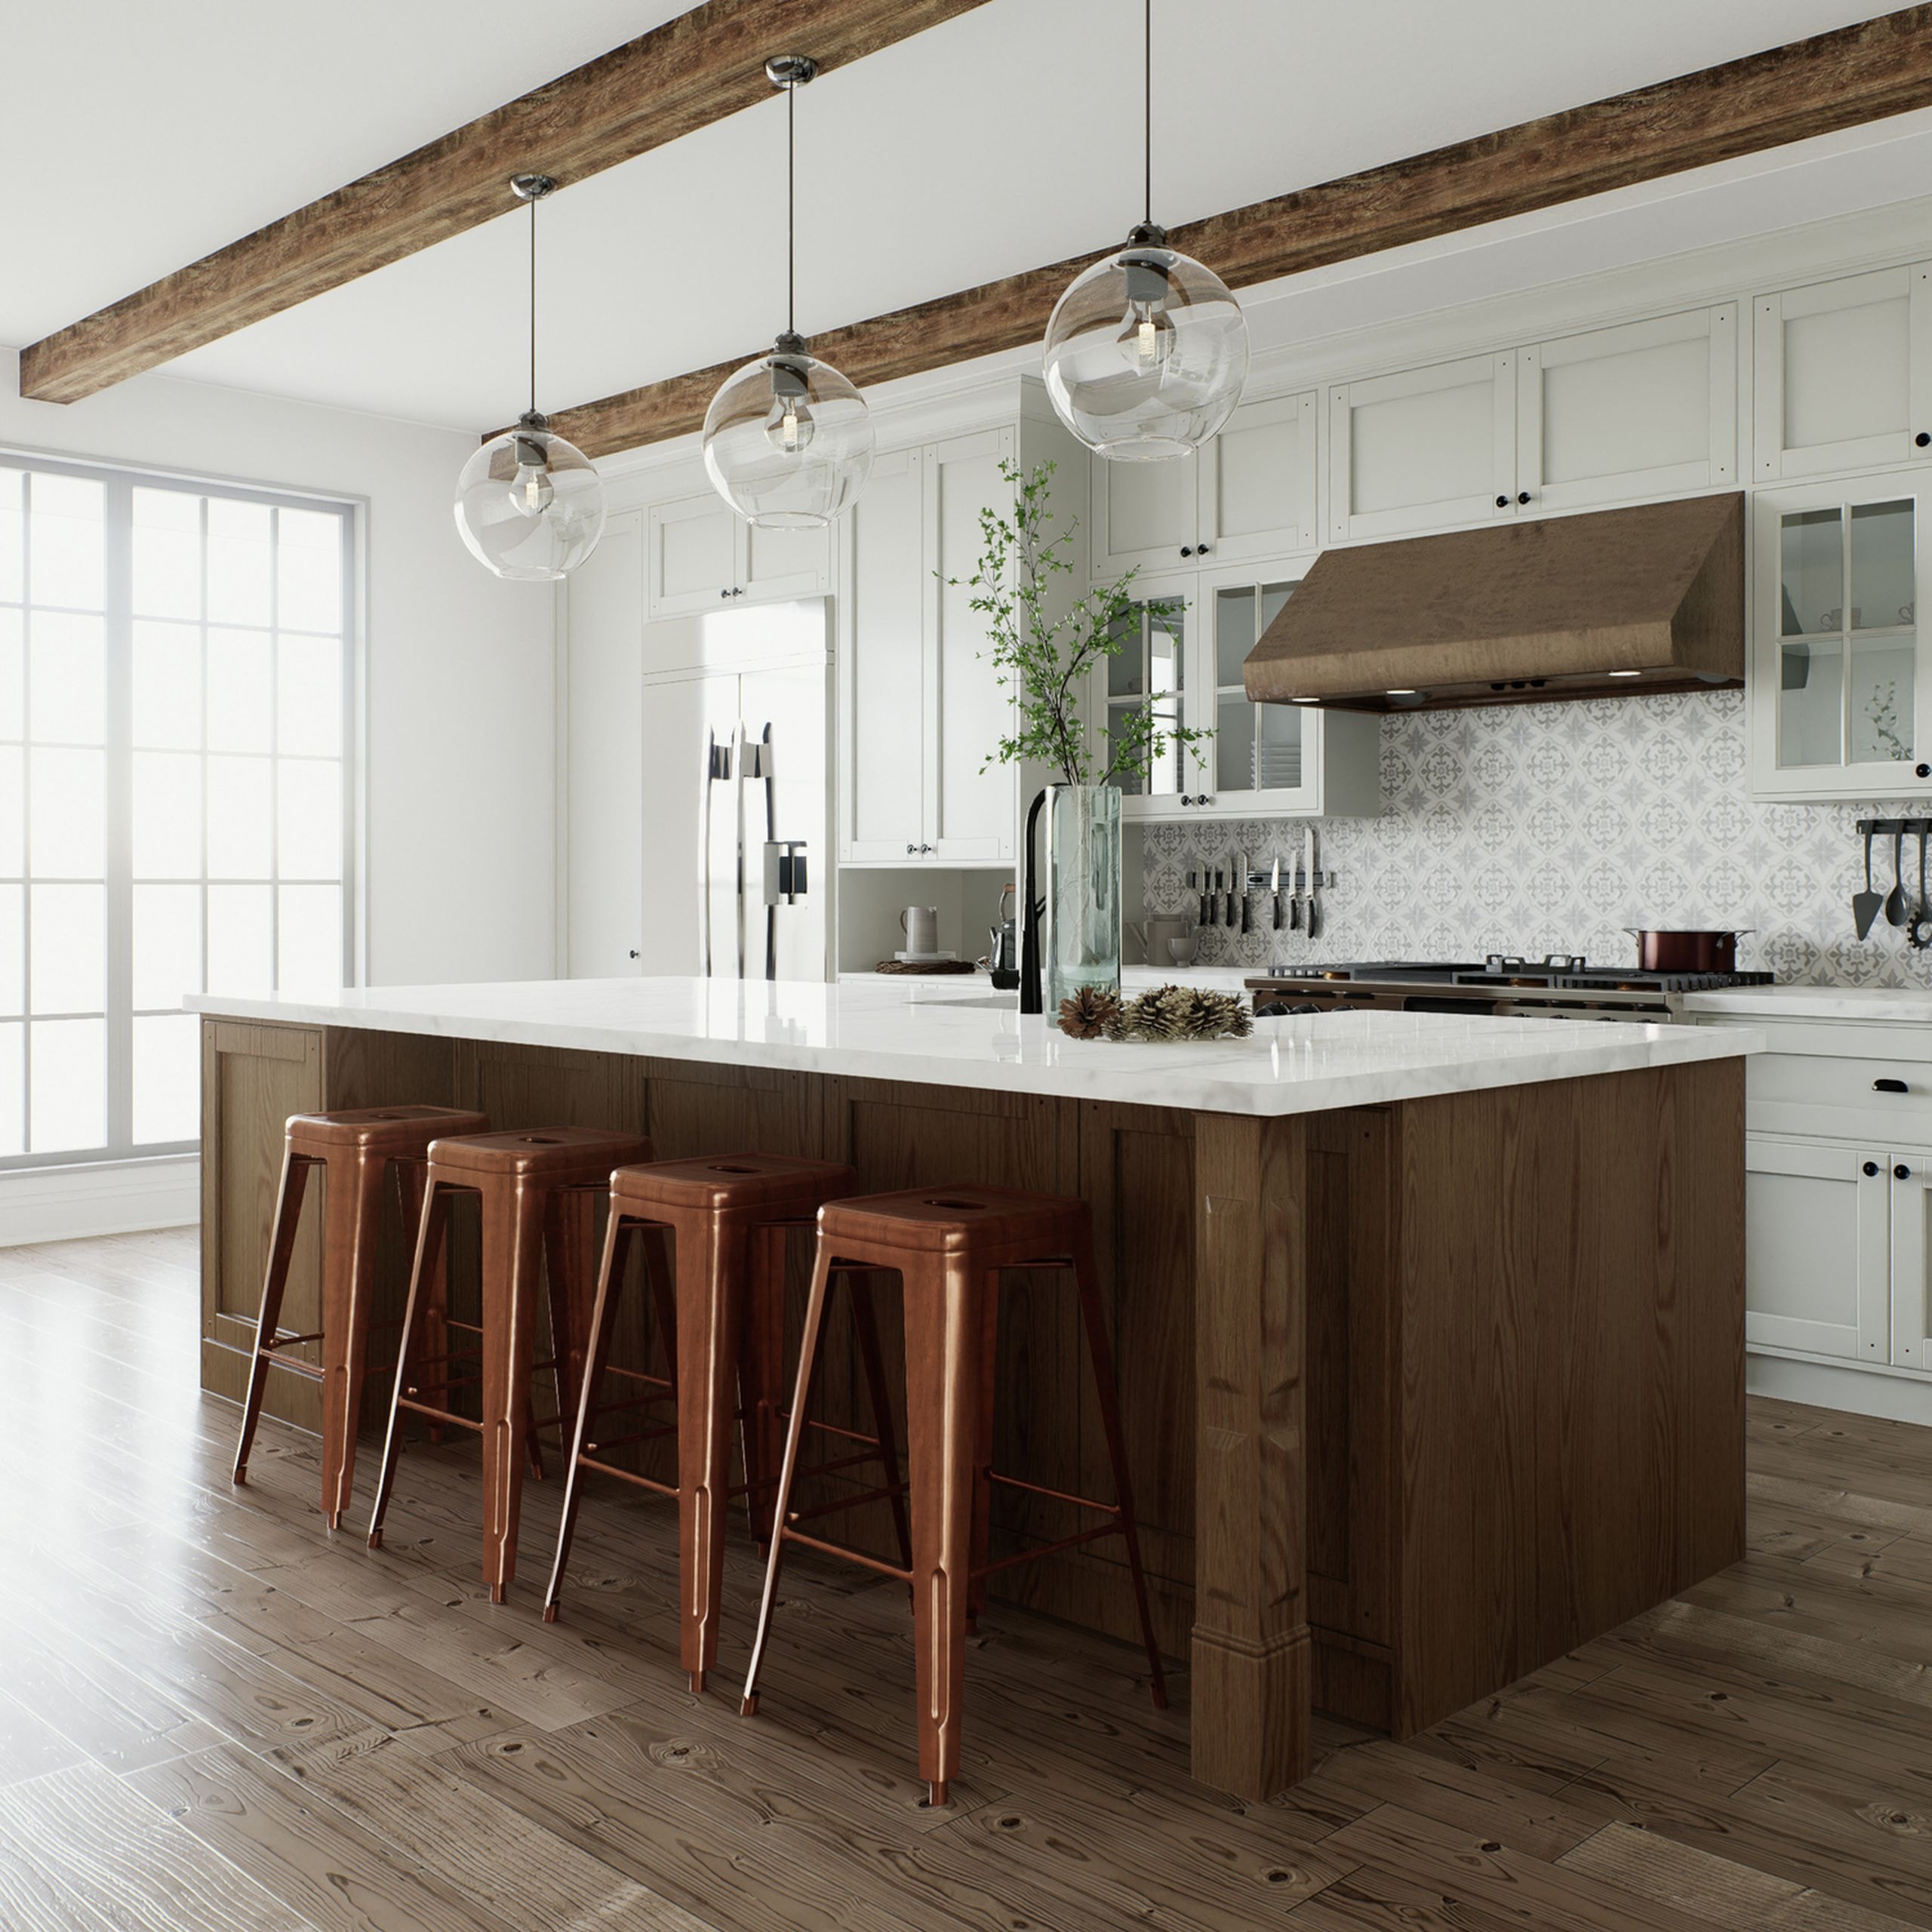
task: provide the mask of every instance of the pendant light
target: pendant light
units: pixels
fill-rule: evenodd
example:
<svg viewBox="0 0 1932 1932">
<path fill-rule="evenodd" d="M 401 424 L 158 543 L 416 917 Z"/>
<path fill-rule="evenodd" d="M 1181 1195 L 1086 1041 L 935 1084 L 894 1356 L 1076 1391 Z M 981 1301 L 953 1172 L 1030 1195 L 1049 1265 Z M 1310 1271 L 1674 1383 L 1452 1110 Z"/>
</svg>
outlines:
<svg viewBox="0 0 1932 1932">
<path fill-rule="evenodd" d="M 767 76 L 787 97 L 788 319 L 771 352 L 740 369 L 721 386 L 709 407 L 703 432 L 706 469 L 721 497 L 749 522 L 764 528 L 823 526 L 851 504 L 866 486 L 872 460 L 875 435 L 863 396 L 845 377 L 808 353 L 806 340 L 795 331 L 795 95 L 819 71 L 814 59 L 795 54 L 767 60 Z"/>
<path fill-rule="evenodd" d="M 1232 293 L 1208 268 L 1168 247 L 1167 232 L 1152 220 L 1151 0 L 1144 0 L 1145 214 L 1122 250 L 1089 268 L 1066 289 L 1051 314 L 1044 341 L 1044 377 L 1048 394 L 1060 419 L 1084 444 L 1112 460 L 1146 461 L 1183 455 L 1204 443 L 1223 425 L 1239 401 L 1250 358 L 1246 324 Z"/>
<path fill-rule="evenodd" d="M 588 558 L 601 537 L 605 512 L 601 479 L 590 461 L 570 442 L 550 432 L 536 405 L 536 205 L 558 186 L 549 176 L 521 173 L 510 178 L 512 193 L 530 206 L 530 335 L 531 405 L 515 428 L 483 444 L 464 465 L 458 481 L 454 508 L 457 528 L 465 545 L 485 566 L 503 579 L 552 581 L 561 578 Z"/>
</svg>

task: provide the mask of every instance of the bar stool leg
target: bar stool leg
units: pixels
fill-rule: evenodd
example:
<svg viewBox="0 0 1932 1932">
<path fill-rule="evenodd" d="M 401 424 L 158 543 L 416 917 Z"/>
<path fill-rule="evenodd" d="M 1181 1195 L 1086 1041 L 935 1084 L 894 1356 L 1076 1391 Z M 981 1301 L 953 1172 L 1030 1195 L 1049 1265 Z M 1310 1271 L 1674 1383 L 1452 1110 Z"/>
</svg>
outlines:
<svg viewBox="0 0 1932 1932">
<path fill-rule="evenodd" d="M 408 1380 L 422 1347 L 420 1330 L 428 1288 L 442 1261 L 447 1210 L 444 1189 L 430 1177 L 426 1180 L 400 1337 L 384 1448 L 368 1537 L 371 1549 L 382 1547 L 383 1525 L 402 1446 L 402 1399 L 411 1386 Z"/>
<path fill-rule="evenodd" d="M 352 1494 L 355 1451 L 374 1298 L 386 1156 L 362 1152 L 333 1158 L 329 1163 L 325 1208 L 325 1263 L 321 1303 L 324 1376 L 321 1384 L 322 1460 L 321 1506 L 330 1530 L 338 1529 Z"/>
<path fill-rule="evenodd" d="M 597 1292 L 595 1192 L 587 1188 L 554 1189 L 545 1204 L 544 1262 L 560 1440 L 568 1443 L 574 1435 L 574 1410 L 583 1380 L 589 1328 Z"/>
<path fill-rule="evenodd" d="M 678 1401 L 681 1608 L 680 1655 L 691 1692 L 700 1694 L 717 1654 L 740 1334 L 746 1299 L 760 1305 L 772 1296 L 774 1273 L 782 1291 L 784 1255 L 783 1229 L 745 1226 L 693 1216 L 680 1228 L 676 1247 L 678 1334 L 685 1357 Z"/>
<path fill-rule="evenodd" d="M 249 1380 L 232 1479 L 235 1485 L 245 1485 L 247 1466 L 258 1422 L 272 1355 L 265 1347 L 277 1331 L 311 1159 L 291 1151 L 285 1153 L 278 1192 Z"/>
<path fill-rule="evenodd" d="M 441 1363 L 446 1380 L 448 1374 L 448 1285 L 447 1256 L 439 1250 L 434 1269 L 426 1288 L 421 1318 L 422 1346 L 420 1358 Z M 427 1162 L 411 1158 L 393 1160 L 406 1229 L 420 1229 L 423 1204 Z M 432 1444 L 440 1444 L 444 1439 L 444 1424 L 432 1420 L 427 1429 Z M 435 1388 L 434 1398 L 438 1407 L 448 1407 L 449 1392 L 446 1381 Z"/>
<path fill-rule="evenodd" d="M 889 1500 L 901 1565 L 909 1571 L 912 1564 L 912 1549 L 907 1506 L 888 1380 L 878 1335 L 871 1280 L 866 1270 L 844 1270 L 884 1482 L 891 1494 Z"/>
<path fill-rule="evenodd" d="M 976 1635 L 988 1595 L 983 1572 L 989 1552 L 992 1481 L 998 1353 L 998 1321 L 1001 1275 L 997 1269 L 988 1271 L 983 1279 L 976 1352 L 977 1375 L 975 1448 L 972 1466 L 973 1516 L 971 1574 L 968 1586 L 967 1631 Z"/>
<path fill-rule="evenodd" d="M 912 1499 L 915 1678 L 920 1721 L 920 1768 L 934 1806 L 946 1804 L 959 1763 L 967 1617 L 972 1555 L 975 1458 L 978 1451 L 984 1290 L 962 1257 L 945 1257 L 906 1278 L 908 1450 Z"/>
<path fill-rule="evenodd" d="M 773 1533 L 763 1585 L 758 1620 L 742 1695 L 741 1715 L 755 1715 L 758 1701 L 757 1681 L 769 1632 L 785 1544 L 783 1530 L 805 1424 L 806 1408 L 823 1324 L 832 1257 L 822 1238 L 818 1243 L 805 1312 L 795 1392 L 773 1509 Z"/>
<path fill-rule="evenodd" d="M 1083 1226 L 1075 1238 L 1072 1260 L 1078 1285 L 1088 1345 L 1097 1389 L 1100 1415 L 1116 1489 L 1116 1501 L 1150 1672 L 1152 1705 L 1158 1710 L 1167 1705 L 1162 1663 L 1153 1627 L 1140 1546 L 1110 1349 L 1090 1230 Z"/>
<path fill-rule="evenodd" d="M 589 1318 L 583 1378 L 577 1401 L 567 1466 L 558 1543 L 543 1611 L 545 1622 L 557 1620 L 562 1586 L 581 1498 L 582 1469 L 580 1463 L 608 1353 L 632 1225 L 614 1208 L 608 1217 L 602 1255 L 597 1277 L 595 1300 Z"/>
<path fill-rule="evenodd" d="M 768 1558 L 773 1532 L 776 1491 L 783 1450 L 783 1418 L 786 1392 L 784 1379 L 786 1231 L 780 1229 L 774 1250 L 753 1247 L 747 1294 L 740 1325 L 739 1374 L 742 1456 L 749 1526 L 761 1561 Z M 761 1258 L 770 1251 L 769 1265 Z"/>
<path fill-rule="evenodd" d="M 494 1321 L 488 1311 L 483 1323 L 481 1397 L 484 1537 L 482 1573 L 493 1603 L 502 1603 L 515 1573 L 523 1459 L 533 1437 L 530 1429 L 532 1329 L 540 1280 L 543 1216 L 526 1211 L 526 1189 L 520 1186 L 488 1189 L 482 1195 L 482 1269 L 485 1283 L 500 1284 L 506 1298 Z"/>
</svg>

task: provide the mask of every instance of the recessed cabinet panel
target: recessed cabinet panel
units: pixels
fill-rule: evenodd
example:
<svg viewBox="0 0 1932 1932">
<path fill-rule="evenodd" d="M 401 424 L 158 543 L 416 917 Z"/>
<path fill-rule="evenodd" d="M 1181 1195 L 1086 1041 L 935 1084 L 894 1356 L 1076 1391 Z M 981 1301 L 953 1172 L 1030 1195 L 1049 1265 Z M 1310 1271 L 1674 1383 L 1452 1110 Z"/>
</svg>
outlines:
<svg viewBox="0 0 1932 1932">
<path fill-rule="evenodd" d="M 1746 1337 L 1752 1343 L 1856 1360 L 1886 1360 L 1890 1179 L 1882 1155 L 1850 1146 L 1752 1136 L 1746 1140 Z"/>
<path fill-rule="evenodd" d="M 1918 1153 L 1894 1153 L 1890 1187 L 1892 1358 L 1894 1366 L 1932 1371 L 1932 1241 L 1928 1241 L 1928 1223 L 1932 1222 L 1932 1155 Z"/>
<path fill-rule="evenodd" d="M 737 575 L 737 516 L 715 493 L 654 506 L 649 514 L 651 614 L 654 617 L 697 613 L 718 606 L 722 594 L 734 586 Z"/>
<path fill-rule="evenodd" d="M 1115 575 L 1128 568 L 1171 570 L 1180 561 L 1183 546 L 1191 551 L 1197 541 L 1198 517 L 1198 455 L 1158 461 L 1130 462 L 1095 458 L 1091 469 L 1093 526 L 1097 533 L 1095 569 L 1104 575 Z"/>
<path fill-rule="evenodd" d="M 829 531 L 824 528 L 768 529 L 747 524 L 743 527 L 746 557 L 741 580 L 747 596 L 768 598 L 808 596 L 820 593 L 829 587 Z"/>
<path fill-rule="evenodd" d="M 866 491 L 845 516 L 848 568 L 844 574 L 844 647 L 840 666 L 845 727 L 842 738 L 844 856 L 856 860 L 903 858 L 922 841 L 924 682 L 923 625 L 929 582 L 925 572 L 921 454 L 912 450 L 878 457 Z"/>
<path fill-rule="evenodd" d="M 1754 472 L 1761 481 L 1908 461 L 1920 448 L 1919 435 L 1932 434 L 1932 265 L 1921 264 L 1844 278 L 1758 297 L 1752 302 L 1755 352 Z"/>
<path fill-rule="evenodd" d="M 1315 395 L 1308 392 L 1246 404 L 1238 408 L 1203 455 L 1201 518 L 1197 540 L 1211 539 L 1209 550 L 1197 553 L 1226 562 L 1305 550 L 1319 541 L 1315 526 Z"/>
<path fill-rule="evenodd" d="M 1526 348 L 1518 357 L 1517 490 L 1534 509 L 1561 509 L 1726 485 L 1735 478 L 1737 459 L 1737 309 L 1729 305 L 1548 341 Z"/>
<path fill-rule="evenodd" d="M 989 762 L 1012 728 L 1012 704 L 987 654 L 990 648 L 985 619 L 970 608 L 976 593 L 970 586 L 983 542 L 980 519 L 982 509 L 1009 500 L 1012 491 L 1000 475 L 1001 463 L 1011 460 L 1013 435 L 1001 429 L 931 446 L 926 452 L 925 498 L 929 598 L 938 702 L 929 718 L 928 780 L 933 841 L 942 860 L 973 860 L 1011 857 L 1014 846 L 1014 777 L 1010 767 Z"/>
<path fill-rule="evenodd" d="M 1336 541 L 1395 534 L 1515 514 L 1515 358 L 1508 354 L 1480 357 L 1337 386 L 1331 390 L 1331 537 Z"/>
</svg>

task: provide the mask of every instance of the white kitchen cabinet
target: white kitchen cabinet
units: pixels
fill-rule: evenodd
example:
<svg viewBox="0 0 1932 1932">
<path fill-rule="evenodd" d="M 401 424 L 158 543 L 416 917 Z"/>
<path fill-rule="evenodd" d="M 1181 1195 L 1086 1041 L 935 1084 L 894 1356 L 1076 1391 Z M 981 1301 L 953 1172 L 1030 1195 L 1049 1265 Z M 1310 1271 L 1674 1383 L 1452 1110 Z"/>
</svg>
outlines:
<svg viewBox="0 0 1932 1932">
<path fill-rule="evenodd" d="M 1379 811 L 1379 721 L 1371 715 L 1251 702 L 1243 687 L 1244 662 L 1258 638 L 1287 601 L 1313 558 L 1306 555 L 1272 566 L 1149 578 L 1134 586 L 1143 595 L 1134 632 L 1097 674 L 1094 715 L 1112 721 L 1150 703 L 1164 721 L 1213 734 L 1207 741 L 1186 746 L 1173 743 L 1147 776 L 1124 786 L 1124 816 L 1143 819 L 1208 816 L 1364 816 Z"/>
<path fill-rule="evenodd" d="M 831 537 L 826 528 L 766 530 L 746 524 L 713 491 L 654 506 L 648 512 L 647 608 L 651 619 L 696 615 L 749 599 L 778 600 L 823 594 L 830 589 Z"/>
<path fill-rule="evenodd" d="M 565 580 L 560 706 L 562 906 L 559 909 L 567 975 L 574 977 L 614 977 L 638 973 L 644 929 L 641 638 L 644 632 L 645 516 L 636 511 L 611 514 L 596 551 Z"/>
<path fill-rule="evenodd" d="M 1515 495 L 1519 507 L 1532 512 L 1566 510 L 1734 485 L 1737 466 L 1737 309 L 1734 303 L 1584 332 L 1527 346 L 1518 352 Z"/>
<path fill-rule="evenodd" d="M 1932 1216 L 1932 1154 L 1894 1151 L 1889 1179 L 1891 1329 L 1891 1360 L 1895 1366 L 1932 1371 L 1932 1243 L 1928 1243 L 1928 1216 Z"/>
<path fill-rule="evenodd" d="M 1316 395 L 1311 391 L 1244 403 L 1204 450 L 1186 457 L 1151 463 L 1095 461 L 1091 466 L 1091 514 L 1097 577 L 1113 578 L 1130 568 L 1164 573 L 1197 558 L 1229 562 L 1303 551 L 1316 543 Z"/>
<path fill-rule="evenodd" d="M 1752 302 L 1755 342 L 1753 473 L 1761 481 L 1907 462 L 1932 445 L 1932 264 L 1920 263 L 1850 276 L 1756 297 Z"/>
<path fill-rule="evenodd" d="M 1336 386 L 1329 389 L 1329 538 L 1337 542 L 1397 535 L 1518 514 L 1515 490 L 1517 395 L 1515 354 L 1506 351 Z"/>
<path fill-rule="evenodd" d="M 1854 1143 L 1753 1135 L 1746 1137 L 1746 1327 L 1747 1343 L 1846 1359 L 1884 1362 L 1888 1352 L 1890 1177 L 1881 1155 Z"/>
<path fill-rule="evenodd" d="M 1754 494 L 1750 700 L 1753 792 L 1761 798 L 1881 798 L 1925 791 L 1932 777 L 1932 682 L 1922 665 L 1916 626 L 1917 585 L 1932 575 L 1932 470 L 1924 467 L 1892 475 Z"/>
</svg>

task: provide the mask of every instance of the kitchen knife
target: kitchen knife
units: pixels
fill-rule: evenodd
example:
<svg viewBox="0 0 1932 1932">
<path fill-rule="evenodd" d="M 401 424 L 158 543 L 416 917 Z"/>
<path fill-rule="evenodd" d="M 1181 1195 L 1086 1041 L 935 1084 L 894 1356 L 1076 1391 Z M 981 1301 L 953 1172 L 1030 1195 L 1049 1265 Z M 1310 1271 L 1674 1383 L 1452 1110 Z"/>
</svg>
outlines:
<svg viewBox="0 0 1932 1932">
<path fill-rule="evenodd" d="M 1271 869 L 1270 885 L 1272 897 L 1272 921 L 1273 930 L 1279 931 L 1284 926 L 1284 909 L 1282 898 L 1281 860 L 1278 851 L 1273 859 Z"/>
<path fill-rule="evenodd" d="M 1304 861 L 1307 875 L 1306 931 L 1311 941 L 1318 936 L 1321 928 L 1317 889 L 1317 856 L 1316 834 L 1312 823 L 1304 828 Z"/>
<path fill-rule="evenodd" d="M 1244 936 L 1253 931 L 1251 897 L 1252 882 L 1248 856 L 1244 852 L 1238 859 L 1237 879 L 1240 901 L 1240 929 Z"/>
<path fill-rule="evenodd" d="M 1198 898 L 1197 924 L 1204 926 L 1210 923 L 1211 897 L 1204 872 L 1191 869 L 1186 873 L 1186 883 L 1189 889 L 1196 892 Z"/>
<path fill-rule="evenodd" d="M 1247 859 L 1244 851 L 1234 854 L 1234 863 L 1230 878 L 1226 909 L 1228 924 L 1232 930 L 1238 926 L 1243 933 L 1249 931 L 1247 893 Z"/>
</svg>

